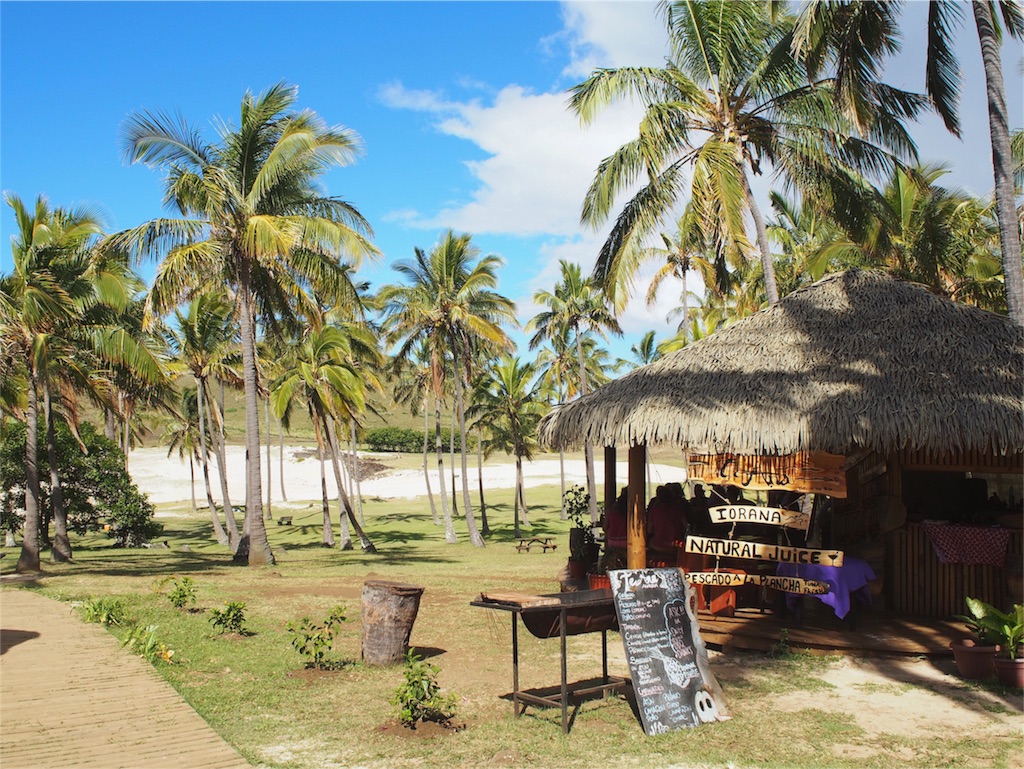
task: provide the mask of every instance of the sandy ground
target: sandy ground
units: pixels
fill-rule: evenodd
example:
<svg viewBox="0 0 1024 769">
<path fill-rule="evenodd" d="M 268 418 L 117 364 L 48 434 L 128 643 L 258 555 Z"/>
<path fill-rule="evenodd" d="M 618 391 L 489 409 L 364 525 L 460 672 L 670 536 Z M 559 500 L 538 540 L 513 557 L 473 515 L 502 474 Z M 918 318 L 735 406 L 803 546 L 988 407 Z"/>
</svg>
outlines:
<svg viewBox="0 0 1024 769">
<path fill-rule="evenodd" d="M 191 497 L 189 464 L 176 456 L 168 457 L 165 448 L 138 448 L 129 455 L 129 469 L 137 485 L 156 504 L 188 501 Z M 320 499 L 320 468 L 318 459 L 303 447 L 284 447 L 285 489 L 289 501 Z M 388 471 L 361 483 L 363 497 L 398 498 L 413 498 L 426 495 L 427 491 L 422 469 Z M 229 446 L 227 450 L 227 470 L 229 493 L 233 502 L 244 497 L 245 449 L 239 446 Z M 561 482 L 557 458 L 524 463 L 524 480 L 527 488 Z M 515 483 L 515 463 L 485 462 L 483 476 L 484 486 L 489 489 L 512 488 Z M 655 463 L 651 468 L 652 484 L 686 480 L 680 468 Z M 565 460 L 566 484 L 586 484 L 585 468 L 583 460 Z M 272 451 L 272 502 L 282 501 L 279 472 L 280 452 L 275 447 Z M 220 501 L 220 484 L 216 462 L 210 462 L 210 473 L 214 499 Z M 196 494 L 199 501 L 205 498 L 201 467 L 195 466 Z M 624 461 L 617 464 L 617 482 L 621 487 L 627 483 L 627 465 Z M 474 457 L 470 463 L 469 476 L 472 490 L 478 487 L 478 474 Z M 599 488 L 603 483 L 603 461 L 595 460 L 595 475 Z M 328 494 L 334 495 L 337 488 L 329 465 L 327 472 Z M 361 454 L 360 457 L 370 457 L 386 465 L 391 454 Z M 431 474 L 431 489 L 438 490 L 436 468 Z M 266 492 L 266 452 L 261 454 Z"/>
</svg>

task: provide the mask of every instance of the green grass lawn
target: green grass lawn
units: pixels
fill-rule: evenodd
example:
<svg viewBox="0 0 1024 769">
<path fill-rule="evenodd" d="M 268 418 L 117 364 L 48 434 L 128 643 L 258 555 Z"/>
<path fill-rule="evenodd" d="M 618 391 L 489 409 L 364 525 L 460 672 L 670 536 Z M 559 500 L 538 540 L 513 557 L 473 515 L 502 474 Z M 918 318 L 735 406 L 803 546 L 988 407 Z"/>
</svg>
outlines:
<svg viewBox="0 0 1024 769">
<path fill-rule="evenodd" d="M 566 560 L 567 524 L 559 519 L 557 487 L 528 490 L 533 535 L 554 536 L 561 546 L 554 552 L 517 553 L 512 545 L 511 490 L 493 492 L 488 512 L 493 532 L 486 548 L 473 548 L 466 540 L 464 523 L 456 526 L 462 542 L 447 546 L 424 500 L 366 501 L 366 530 L 380 551 L 375 555 L 320 547 L 321 515 L 318 503 L 293 505 L 294 526 L 267 525 L 279 564 L 263 569 L 233 566 L 225 550 L 212 543 L 205 513 L 194 516 L 186 505 L 159 509 L 170 549 L 115 550 L 99 535 L 76 539 L 74 564 L 50 565 L 35 589 L 66 602 L 100 596 L 120 596 L 139 623 L 158 625 L 158 637 L 174 651 L 173 664 L 156 666 L 213 728 L 254 764 L 275 767 L 474 767 L 478 766 L 585 767 L 735 766 L 742 767 L 856 767 L 1011 766 L 1023 747 L 1018 729 L 988 734 L 980 743 L 951 725 L 942 739 L 899 738 L 898 726 L 880 747 L 853 722 L 827 710 L 827 699 L 839 696 L 820 677 L 834 659 L 737 653 L 715 662 L 733 720 L 655 737 L 646 737 L 628 701 L 621 697 L 585 702 L 568 737 L 561 733 L 559 711 L 530 707 L 521 719 L 512 717 L 509 615 L 468 605 L 482 590 L 511 589 L 540 593 L 558 591 L 556 576 Z M 463 731 L 429 739 L 399 735 L 380 728 L 397 715 L 389 699 L 402 680 L 402 667 L 373 668 L 360 663 L 360 593 L 368 578 L 393 579 L 426 587 L 411 641 L 440 671 L 442 690 L 456 694 Z M 302 674 L 303 660 L 291 645 L 286 623 L 306 616 L 321 622 L 338 603 L 346 607 L 348 618 L 335 642 L 334 657 L 354 663 L 319 677 Z M 521 684 L 525 687 L 552 686 L 559 681 L 557 639 L 540 640 L 521 632 Z M 569 680 L 589 679 L 600 674 L 600 635 L 569 638 Z M 244 601 L 249 636 L 216 636 L 208 612 L 230 601 Z M 186 575 L 196 581 L 199 612 L 173 609 L 167 595 L 174 581 Z M 780 691 L 806 693 L 807 707 L 797 713 L 773 714 L 769 699 Z M 609 634 L 613 673 L 627 674 L 618 634 Z M 836 749 L 840 745 L 864 746 L 847 757 Z M 16 552 L 10 550 L 2 569 L 10 572 Z"/>
</svg>

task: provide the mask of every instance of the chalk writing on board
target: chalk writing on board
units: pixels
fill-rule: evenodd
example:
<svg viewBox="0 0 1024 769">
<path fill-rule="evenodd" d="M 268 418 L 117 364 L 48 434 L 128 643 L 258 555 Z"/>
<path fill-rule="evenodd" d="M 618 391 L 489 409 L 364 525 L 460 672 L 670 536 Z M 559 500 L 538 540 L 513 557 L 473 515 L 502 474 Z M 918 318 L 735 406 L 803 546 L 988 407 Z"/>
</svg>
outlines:
<svg viewBox="0 0 1024 769">
<path fill-rule="evenodd" d="M 609 571 L 614 600 L 639 711 L 645 732 L 652 735 L 695 726 L 728 717 L 719 686 L 709 668 L 706 649 L 699 635 L 691 587 L 684 582 L 679 569 L 643 569 Z"/>
</svg>

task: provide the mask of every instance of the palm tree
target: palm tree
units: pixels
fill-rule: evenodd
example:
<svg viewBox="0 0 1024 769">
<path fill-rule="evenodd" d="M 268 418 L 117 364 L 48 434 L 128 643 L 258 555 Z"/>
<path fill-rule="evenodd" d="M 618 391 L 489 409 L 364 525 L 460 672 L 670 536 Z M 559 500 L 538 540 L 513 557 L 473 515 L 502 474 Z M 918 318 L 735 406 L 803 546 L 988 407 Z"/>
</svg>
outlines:
<svg viewBox="0 0 1024 769">
<path fill-rule="evenodd" d="M 394 358 L 392 362 L 392 369 L 396 371 L 398 376 L 393 392 L 396 402 L 407 404 L 413 416 L 418 416 L 418 410 L 422 409 L 424 420 L 423 443 L 423 473 L 434 525 L 441 525 L 431 485 L 428 463 L 429 445 L 429 402 L 431 395 L 431 376 L 429 347 L 422 341 L 407 359 Z"/>
<path fill-rule="evenodd" d="M 370 226 L 350 203 L 323 195 L 316 184 L 327 169 L 348 165 L 360 147 L 356 133 L 341 127 L 328 127 L 313 111 L 292 112 L 298 89 L 281 82 L 257 96 L 248 91 L 242 99 L 239 126 L 223 126 L 219 143 L 210 144 L 183 121 L 161 113 L 134 113 L 125 124 L 124 139 L 127 159 L 165 169 L 165 199 L 186 218 L 152 220 L 117 237 L 138 254 L 163 254 L 149 297 L 149 313 L 160 315 L 194 291 L 210 286 L 230 286 L 239 323 L 244 387 L 247 464 L 245 524 L 235 557 L 255 566 L 273 562 L 263 517 L 258 396 L 259 386 L 255 352 L 257 315 L 262 317 L 270 333 L 284 324 L 296 325 L 297 317 L 314 318 L 320 300 L 330 303 L 350 300 L 355 293 L 342 258 L 354 263 L 377 251 L 369 242 Z"/>
<path fill-rule="evenodd" d="M 429 255 L 416 248 L 414 261 L 399 261 L 392 267 L 409 281 L 408 285 L 384 286 L 378 299 L 391 315 L 388 320 L 389 340 L 402 343 L 395 357 L 405 359 L 421 340 L 426 340 L 430 348 L 432 376 L 438 423 L 446 357 L 452 364 L 452 381 L 461 445 L 463 507 L 471 542 L 477 546 L 484 546 L 484 541 L 476 526 L 469 494 L 464 392 L 469 376 L 470 357 L 478 341 L 496 348 L 511 349 L 511 343 L 501 326 L 505 322 L 514 323 L 514 306 L 511 301 L 492 290 L 497 284 L 496 271 L 502 260 L 492 253 L 476 260 L 479 253 L 468 234 L 457 235 L 450 231 L 444 233 Z M 447 512 L 447 506 L 438 425 L 437 440 L 439 476 L 442 480 L 442 507 Z"/>
<path fill-rule="evenodd" d="M 179 310 L 175 310 L 176 330 L 170 334 L 171 347 L 178 360 L 190 371 L 197 384 L 197 405 L 199 424 L 200 455 L 209 508 L 217 541 L 233 548 L 237 547 L 239 534 L 229 496 L 226 456 L 219 438 L 223 417 L 210 393 L 210 380 L 228 381 L 237 386 L 242 381 L 237 371 L 237 335 L 233 317 L 233 305 L 223 291 L 213 291 L 193 296 L 184 313 Z M 226 536 L 219 520 L 210 483 L 207 442 L 208 438 L 214 443 L 227 531 Z M 211 418 L 219 429 L 207 430 L 206 418 Z"/>
<path fill-rule="evenodd" d="M 18 230 L 12 239 L 13 273 L 0 278 L 0 338 L 4 339 L 4 357 L 16 363 L 26 383 L 25 416 L 27 431 L 26 454 L 26 524 L 18 571 L 38 571 L 42 523 L 37 451 L 39 401 L 42 396 L 50 470 L 50 486 L 56 530 L 53 552 L 55 561 L 72 558 L 54 441 L 54 420 L 59 407 L 74 431 L 76 391 L 85 391 L 97 402 L 113 387 L 112 369 L 118 366 L 149 386 L 165 380 L 159 356 L 121 324 L 121 313 L 130 301 L 129 279 L 93 242 L 100 233 L 99 217 L 86 209 L 68 210 L 51 208 L 45 198 L 39 197 L 31 212 L 16 195 L 6 194 L 5 199 L 14 211 Z"/>
<path fill-rule="evenodd" d="M 357 521 L 341 474 L 340 453 L 335 427 L 336 420 L 361 413 L 365 405 L 365 382 L 351 361 L 352 347 L 348 336 L 337 327 L 326 326 L 313 330 L 304 337 L 295 351 L 295 359 L 291 366 L 281 374 L 271 387 L 271 396 L 275 414 L 287 424 L 291 405 L 298 400 L 305 401 L 321 453 L 326 448 L 332 460 L 339 500 L 340 516 L 352 526 L 360 540 L 364 552 L 375 552 L 375 548 Z M 352 545 L 343 527 L 341 549 L 350 549 Z M 330 514 L 325 501 L 325 517 Z M 331 523 L 325 519 L 325 530 Z"/>
<path fill-rule="evenodd" d="M 177 451 L 179 458 L 183 460 L 187 457 L 189 462 L 192 511 L 194 515 L 198 510 L 195 487 L 195 461 L 201 461 L 200 448 L 202 443 L 198 402 L 198 387 L 186 387 L 181 392 L 179 408 L 180 419 L 167 425 L 162 439 L 168 446 L 168 459 Z M 227 536 L 215 514 L 213 520 L 216 539 L 222 544 L 228 544 Z"/>
<path fill-rule="evenodd" d="M 649 330 L 641 337 L 640 341 L 630 347 L 630 351 L 634 359 L 622 361 L 632 368 L 647 365 L 659 359 L 661 355 L 656 342 L 656 335 L 653 330 Z"/>
<path fill-rule="evenodd" d="M 777 2 L 690 1 L 663 4 L 672 52 L 664 68 L 628 67 L 598 71 L 572 89 L 571 108 L 587 125 L 607 106 L 632 96 L 646 108 L 638 137 L 601 162 L 583 204 L 582 221 L 597 228 L 609 218 L 618 195 L 646 177 L 646 181 L 618 215 L 596 262 L 594 274 L 605 287 L 625 283 L 636 252 L 672 210 L 684 190 L 683 171 L 692 169 L 688 195 L 697 220 L 714 241 L 748 249 L 744 213 L 753 219 L 768 303 L 779 299 L 763 215 L 751 191 L 750 179 L 769 164 L 790 183 L 830 203 L 841 217 L 857 219 L 863 183 L 859 172 L 891 168 L 895 160 L 888 151 L 911 157 L 914 146 L 899 120 L 913 117 L 923 105 L 922 98 L 887 88 L 870 136 L 886 148 L 857 137 L 854 126 L 833 106 L 834 82 L 827 78 L 808 82 L 805 69 L 790 51 L 794 25 L 791 17 L 778 11 Z"/>
<path fill-rule="evenodd" d="M 560 279 L 552 292 L 542 290 L 534 293 L 533 302 L 548 308 L 532 318 L 527 325 L 527 332 L 534 332 L 529 343 L 531 349 L 536 349 L 544 339 L 556 339 L 561 334 L 568 334 L 572 339 L 576 349 L 579 380 L 579 396 L 585 396 L 588 391 L 588 368 L 584 352 L 584 339 L 588 331 L 599 334 L 606 339 L 605 328 L 618 335 L 622 333 L 617 321 L 609 310 L 600 289 L 592 279 L 583 279 L 579 265 L 560 260 Z M 597 523 L 596 492 L 592 446 L 585 444 L 585 461 L 592 523 Z"/>
<path fill-rule="evenodd" d="M 520 512 L 527 526 L 522 459 L 531 459 L 536 445 L 536 434 L 543 407 L 536 378 L 536 370 L 533 364 L 520 362 L 519 358 L 505 356 L 492 365 L 488 373 L 487 386 L 479 391 L 481 398 L 471 410 L 471 414 L 479 417 L 487 424 L 490 437 L 486 445 L 486 451 L 502 450 L 516 457 L 516 480 L 514 510 L 514 537 L 520 537 Z"/>
<path fill-rule="evenodd" d="M 885 58 L 898 49 L 899 33 L 897 22 L 900 4 L 872 1 L 834 0 L 830 2 L 807 3 L 802 9 L 794 48 L 805 57 L 811 77 L 821 68 L 831 63 L 837 71 L 835 100 L 844 112 L 863 124 L 871 124 L 877 107 L 878 73 Z M 1024 271 L 1021 260 L 1021 233 L 1015 206 L 1011 140 L 1000 56 L 1001 28 L 998 18 L 1015 39 L 1024 39 L 1024 13 L 1018 0 L 972 0 L 971 5 L 980 44 L 985 74 L 999 239 L 1009 316 L 1020 325 L 1024 325 Z M 953 43 L 954 30 L 964 21 L 964 11 L 962 3 L 940 0 L 930 3 L 927 25 L 926 89 L 934 107 L 951 133 L 960 136 L 958 105 L 961 80 Z"/>
</svg>

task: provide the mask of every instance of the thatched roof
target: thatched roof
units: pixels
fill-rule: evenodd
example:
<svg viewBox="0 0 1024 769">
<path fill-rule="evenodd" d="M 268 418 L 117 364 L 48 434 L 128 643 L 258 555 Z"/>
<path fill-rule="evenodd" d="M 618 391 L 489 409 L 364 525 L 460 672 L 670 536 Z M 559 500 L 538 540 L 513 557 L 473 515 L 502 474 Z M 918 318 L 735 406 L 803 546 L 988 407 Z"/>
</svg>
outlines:
<svg viewBox="0 0 1024 769">
<path fill-rule="evenodd" d="M 991 450 L 1005 454 L 1024 450 L 1024 331 L 1006 318 L 935 295 L 922 286 L 906 283 L 876 272 L 852 270 L 827 277 L 782 299 L 779 303 L 601 387 L 585 397 L 557 408 L 540 423 L 541 442 L 552 447 L 671 444 L 698 451 L 761 454 L 817 450 L 846 455 L 857 447 L 878 449 Z"/>
</svg>

